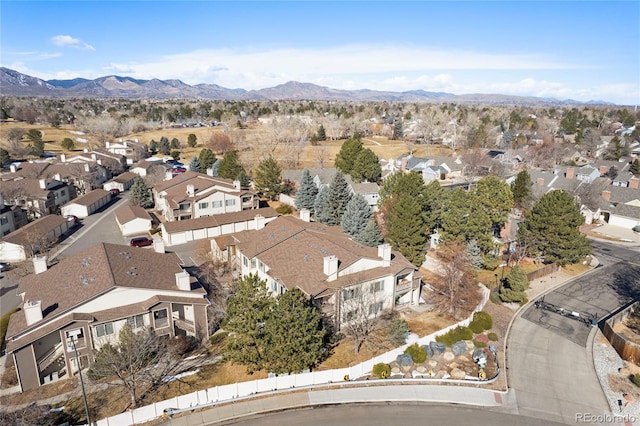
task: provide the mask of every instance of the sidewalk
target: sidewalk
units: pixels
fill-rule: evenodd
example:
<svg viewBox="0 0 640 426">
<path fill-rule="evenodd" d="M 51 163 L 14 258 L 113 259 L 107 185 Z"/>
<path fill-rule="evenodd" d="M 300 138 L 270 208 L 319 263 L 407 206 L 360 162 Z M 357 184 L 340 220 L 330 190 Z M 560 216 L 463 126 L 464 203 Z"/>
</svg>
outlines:
<svg viewBox="0 0 640 426">
<path fill-rule="evenodd" d="M 250 415 L 263 414 L 297 408 L 348 403 L 397 402 L 426 402 L 443 404 L 450 403 L 462 403 L 474 406 L 490 407 L 515 406 L 515 400 L 511 394 L 467 386 L 407 385 L 363 385 L 317 390 L 308 390 L 297 392 L 283 391 L 277 394 L 256 398 L 248 398 L 234 402 L 220 403 L 193 413 L 180 416 L 176 414 L 168 421 L 161 424 L 176 426 L 188 426 L 196 424 L 205 424 L 223 421 Z"/>
</svg>

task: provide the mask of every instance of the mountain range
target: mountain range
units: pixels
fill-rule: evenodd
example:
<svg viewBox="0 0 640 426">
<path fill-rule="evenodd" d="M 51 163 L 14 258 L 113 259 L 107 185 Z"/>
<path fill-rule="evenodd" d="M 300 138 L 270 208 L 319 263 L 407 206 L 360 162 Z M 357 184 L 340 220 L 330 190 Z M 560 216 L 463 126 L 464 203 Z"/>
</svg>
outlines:
<svg viewBox="0 0 640 426">
<path fill-rule="evenodd" d="M 171 99 L 175 98 L 223 100 L 317 100 L 361 102 L 377 101 L 400 102 L 423 102 L 507 105 L 612 105 L 603 101 L 592 101 L 584 102 L 527 96 L 518 96 L 495 94 L 468 94 L 456 95 L 451 93 L 416 90 L 400 92 L 365 90 L 340 90 L 308 83 L 292 81 L 273 87 L 256 90 L 234 89 L 225 88 L 215 84 L 204 84 L 190 85 L 176 79 L 168 80 L 151 79 L 144 80 L 112 75 L 98 78 L 92 80 L 81 78 L 66 80 L 44 80 L 15 71 L 4 67 L 0 67 L 0 95 L 47 97 L 80 98 L 103 98 L 107 97 Z"/>
</svg>

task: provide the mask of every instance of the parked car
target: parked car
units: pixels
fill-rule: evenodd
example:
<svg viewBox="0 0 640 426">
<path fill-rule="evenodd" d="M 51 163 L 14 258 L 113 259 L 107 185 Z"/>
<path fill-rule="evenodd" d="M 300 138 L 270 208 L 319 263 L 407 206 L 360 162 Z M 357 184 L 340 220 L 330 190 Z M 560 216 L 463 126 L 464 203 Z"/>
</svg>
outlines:
<svg viewBox="0 0 640 426">
<path fill-rule="evenodd" d="M 172 174 L 174 175 L 187 172 L 186 171 L 186 169 L 181 167 L 177 168 L 173 168 L 172 170 Z"/>
<path fill-rule="evenodd" d="M 113 197 L 118 196 L 120 194 L 120 190 L 116 188 L 112 188 L 114 189 L 110 189 L 110 193 L 111 193 Z"/>
<path fill-rule="evenodd" d="M 77 216 L 73 215 L 66 215 L 65 218 L 68 222 L 73 222 L 75 224 L 79 222 L 79 218 Z"/>
<path fill-rule="evenodd" d="M 149 246 L 153 244 L 153 240 L 146 237 L 137 237 L 130 240 L 130 246 L 135 247 L 142 247 Z"/>
<path fill-rule="evenodd" d="M 0 262 L 0 272 L 4 272 L 9 269 L 9 264 L 5 262 Z"/>
</svg>

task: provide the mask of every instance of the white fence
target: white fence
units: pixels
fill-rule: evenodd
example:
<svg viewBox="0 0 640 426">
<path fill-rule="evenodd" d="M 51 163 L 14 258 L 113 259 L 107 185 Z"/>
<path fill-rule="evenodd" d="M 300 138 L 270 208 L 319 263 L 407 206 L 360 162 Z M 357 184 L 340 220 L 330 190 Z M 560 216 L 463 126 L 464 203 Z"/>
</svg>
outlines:
<svg viewBox="0 0 640 426">
<path fill-rule="evenodd" d="M 423 345 L 435 340 L 436 336 L 444 334 L 450 330 L 459 326 L 468 326 L 472 319 L 474 313 L 483 309 L 489 298 L 490 290 L 481 284 L 482 300 L 469 317 L 464 320 L 429 335 L 413 340 L 402 346 L 374 358 L 351 367 L 346 368 L 275 377 L 215 387 L 185 395 L 179 396 L 94 422 L 98 426 L 113 426 L 130 425 L 147 422 L 162 416 L 165 408 L 180 409 L 195 407 L 202 405 L 228 401 L 257 394 L 300 387 L 313 386 L 345 381 L 347 375 L 351 380 L 371 374 L 373 366 L 378 363 L 392 363 L 410 345 L 417 343 Z"/>
</svg>

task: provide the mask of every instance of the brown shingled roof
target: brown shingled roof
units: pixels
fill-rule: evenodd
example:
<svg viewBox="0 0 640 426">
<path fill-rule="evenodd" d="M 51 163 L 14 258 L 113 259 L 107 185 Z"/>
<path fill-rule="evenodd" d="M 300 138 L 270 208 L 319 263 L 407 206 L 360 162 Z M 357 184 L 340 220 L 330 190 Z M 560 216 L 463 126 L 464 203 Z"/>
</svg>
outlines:
<svg viewBox="0 0 640 426">
<path fill-rule="evenodd" d="M 30 236 L 37 235 L 48 235 L 51 230 L 55 229 L 65 223 L 66 219 L 59 215 L 47 215 L 36 220 L 3 237 L 2 240 L 10 243 L 24 246 L 30 242 L 33 238 Z"/>
<path fill-rule="evenodd" d="M 226 224 L 234 223 L 251 220 L 258 214 L 266 218 L 278 217 L 278 213 L 271 207 L 265 208 L 244 210 L 237 212 L 228 213 L 215 215 L 193 219 L 183 220 L 163 223 L 165 230 L 170 233 L 214 227 Z"/>
<path fill-rule="evenodd" d="M 123 205 L 115 210 L 116 219 L 119 224 L 123 224 L 131 221 L 138 218 L 142 219 L 151 220 L 151 217 L 147 211 L 141 207 L 137 206 L 127 205 Z"/>
<path fill-rule="evenodd" d="M 84 195 L 68 202 L 65 206 L 74 204 L 86 206 L 90 206 L 101 199 L 105 197 L 111 197 L 110 192 L 103 189 L 96 189 Z"/>
</svg>

